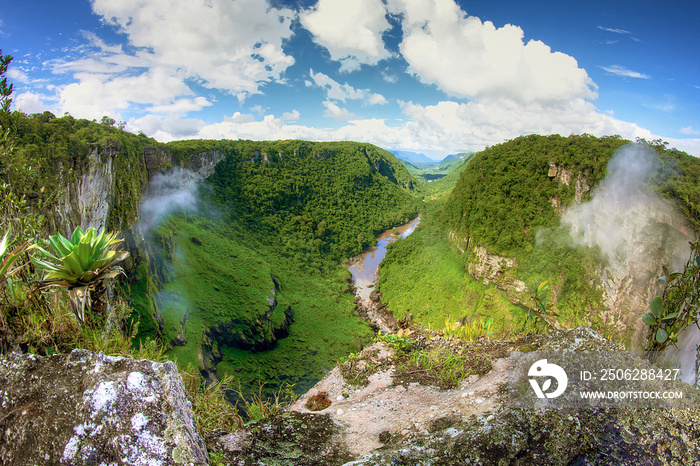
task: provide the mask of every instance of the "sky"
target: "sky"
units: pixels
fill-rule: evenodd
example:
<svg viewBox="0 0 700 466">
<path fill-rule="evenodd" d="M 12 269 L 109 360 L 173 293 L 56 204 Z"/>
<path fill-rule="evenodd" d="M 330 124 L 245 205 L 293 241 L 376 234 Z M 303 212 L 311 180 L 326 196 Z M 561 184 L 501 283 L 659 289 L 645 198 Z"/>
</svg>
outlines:
<svg viewBox="0 0 700 466">
<path fill-rule="evenodd" d="M 505 1 L 423 0 L 25 0 L 5 3 L 0 11 L 0 49 L 14 58 L 6 75 L 14 86 L 14 108 L 29 114 L 46 111 L 99 121 L 104 115 L 125 124 L 125 129 L 164 141 L 193 138 L 272 140 L 280 139 L 349 140 L 372 143 L 385 149 L 419 152 L 438 159 L 450 154 L 477 150 L 526 134 L 618 134 L 626 138 L 660 139 L 693 155 L 700 156 L 700 2 L 636 0 L 570 2 L 558 0 Z"/>
</svg>

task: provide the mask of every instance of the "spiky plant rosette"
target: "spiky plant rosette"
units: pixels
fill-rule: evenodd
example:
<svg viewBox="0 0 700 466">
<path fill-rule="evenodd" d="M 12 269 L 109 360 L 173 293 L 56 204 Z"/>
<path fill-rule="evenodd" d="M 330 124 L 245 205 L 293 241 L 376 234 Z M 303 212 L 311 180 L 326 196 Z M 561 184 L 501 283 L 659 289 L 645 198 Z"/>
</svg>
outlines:
<svg viewBox="0 0 700 466">
<path fill-rule="evenodd" d="M 36 248 L 47 260 L 32 257 L 32 263 L 48 272 L 39 283 L 40 289 L 55 286 L 66 288 L 75 314 L 81 324 L 85 321 L 84 314 L 86 308 L 90 311 L 91 305 L 90 292 L 103 281 L 123 273 L 123 269 L 117 264 L 129 256 L 128 251 L 116 251 L 124 240 L 117 238 L 118 232 L 107 233 L 103 230 L 99 234 L 95 228 L 91 227 L 84 231 L 78 225 L 69 240 L 60 234 L 49 237 L 49 242 L 54 254 L 40 247 Z"/>
</svg>

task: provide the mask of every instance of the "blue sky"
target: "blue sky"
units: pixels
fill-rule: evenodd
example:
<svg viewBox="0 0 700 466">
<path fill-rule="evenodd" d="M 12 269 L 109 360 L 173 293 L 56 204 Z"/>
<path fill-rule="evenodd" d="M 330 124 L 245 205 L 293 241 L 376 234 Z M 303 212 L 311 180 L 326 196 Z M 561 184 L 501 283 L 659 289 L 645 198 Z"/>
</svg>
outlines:
<svg viewBox="0 0 700 466">
<path fill-rule="evenodd" d="M 48 111 L 99 120 L 104 115 L 126 123 L 126 130 L 143 132 L 162 141 L 187 138 L 350 140 L 370 142 L 384 148 L 422 152 L 435 158 L 462 151 L 477 150 L 523 134 L 619 134 L 627 138 L 661 139 L 682 150 L 700 156 L 700 30 L 696 23 L 700 8 L 694 1 L 565 1 L 343 0 L 63 0 L 26 0 L 6 3 L 0 12 L 0 48 L 15 57 L 7 76 L 15 86 L 15 107 L 27 113 Z"/>
</svg>

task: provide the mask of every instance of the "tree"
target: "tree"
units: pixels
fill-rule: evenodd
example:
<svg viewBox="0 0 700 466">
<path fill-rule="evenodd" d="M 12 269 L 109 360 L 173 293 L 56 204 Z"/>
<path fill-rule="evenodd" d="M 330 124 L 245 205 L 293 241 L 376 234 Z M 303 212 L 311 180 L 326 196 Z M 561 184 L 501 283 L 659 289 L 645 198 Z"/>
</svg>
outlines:
<svg viewBox="0 0 700 466">
<path fill-rule="evenodd" d="M 48 238 L 55 255 L 40 247 L 36 247 L 42 254 L 52 260 L 48 261 L 32 257 L 32 261 L 36 266 L 48 271 L 44 279 L 38 282 L 41 289 L 56 286 L 66 288 L 68 292 L 74 314 L 81 324 L 85 324 L 85 309 L 90 310 L 103 302 L 104 288 L 104 280 L 115 277 L 124 270 L 116 264 L 129 257 L 129 252 L 116 250 L 124 240 L 116 238 L 118 233 L 98 232 L 93 226 L 84 231 L 77 226 L 69 240 L 60 234 Z"/>
<path fill-rule="evenodd" d="M 12 100 L 10 97 L 13 89 L 13 84 L 8 85 L 7 81 L 7 77 L 4 77 L 4 75 L 7 71 L 9 65 L 13 58 L 12 56 L 8 55 L 2 55 L 2 49 L 0 49 L 0 77 L 2 77 L 0 80 L 0 108 L 4 111 L 9 111 Z"/>
</svg>

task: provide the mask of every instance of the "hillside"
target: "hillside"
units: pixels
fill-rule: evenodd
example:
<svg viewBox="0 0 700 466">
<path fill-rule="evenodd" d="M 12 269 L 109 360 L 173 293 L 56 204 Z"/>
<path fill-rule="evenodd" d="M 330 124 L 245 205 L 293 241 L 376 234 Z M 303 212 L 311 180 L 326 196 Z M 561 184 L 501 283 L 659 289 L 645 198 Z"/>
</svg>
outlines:
<svg viewBox="0 0 700 466">
<path fill-rule="evenodd" d="M 570 227 L 578 228 L 582 219 L 567 219 L 567 227 L 562 227 L 562 214 L 576 211 L 573 206 L 586 205 L 608 172 L 608 163 L 617 150 L 629 142 L 616 137 L 600 138 L 585 136 L 526 136 L 483 150 L 470 160 L 450 196 L 432 217 L 427 216 L 413 236 L 393 245 L 382 267 L 380 285 L 384 301 L 399 316 L 409 312 L 420 322 L 443 327 L 446 316 L 453 322 L 467 323 L 495 318 L 494 325 L 507 333 L 521 328 L 531 300 L 527 287 L 536 280 L 549 282 L 548 306 L 559 314 L 559 320 L 564 326 L 589 325 L 626 342 L 639 337 L 641 315 L 659 287 L 649 278 L 661 274 L 661 265 L 671 252 L 665 244 L 658 244 L 642 235 L 659 222 L 669 239 L 667 243 L 687 244 L 683 237 L 693 229 L 681 226 L 682 234 L 663 224 L 671 220 L 649 220 L 650 224 L 626 221 L 631 230 L 619 229 L 619 236 L 649 253 L 632 265 L 627 261 L 609 257 L 604 245 L 589 244 L 571 235 Z M 683 153 L 656 144 L 644 146 L 658 155 L 659 166 L 649 181 L 651 188 L 660 198 L 671 200 L 678 210 L 677 219 L 698 218 L 698 160 Z M 408 275 L 423 277 L 408 289 L 401 285 Z M 621 287 L 640 279 L 649 285 L 633 289 Z"/>
<path fill-rule="evenodd" d="M 155 243 L 165 245 L 157 255 L 158 268 L 168 269 L 157 304 L 163 338 L 174 343 L 172 354 L 181 361 L 195 364 L 210 377 L 234 374 L 246 389 L 256 390 L 259 378 L 268 385 L 265 390 L 275 391 L 282 383 L 293 385 L 296 391 L 304 391 L 343 355 L 360 348 L 371 336 L 368 325 L 357 316 L 347 270 L 337 265 L 373 243 L 379 231 L 405 222 L 418 213 L 419 201 L 411 192 L 417 183 L 390 154 L 367 144 L 288 141 L 272 142 L 188 141 L 169 144 L 167 148 L 176 154 L 218 151 L 227 154 L 202 188 L 197 211 L 174 215 L 152 233 Z"/>
<path fill-rule="evenodd" d="M 12 148 L 3 153 L 4 206 L 19 210 L 4 215 L 26 217 L 23 224 L 12 225 L 14 234 L 45 237 L 58 231 L 67 236 L 77 225 L 121 230 L 131 255 L 124 263 L 126 278 L 121 279 L 116 295 L 132 313 L 119 326 L 134 334 L 136 345 L 158 340 L 171 358 L 212 380 L 232 374 L 244 393 L 257 393 L 260 383 L 266 396 L 286 384 L 300 393 L 322 376 L 341 356 L 361 348 L 371 337 L 370 327 L 357 315 L 348 271 L 337 265 L 374 243 L 377 233 L 407 221 L 419 214 L 418 183 L 391 154 L 368 144 L 342 143 L 223 141 L 181 141 L 162 145 L 147 137 L 124 132 L 111 121 L 95 122 L 45 114 L 30 116 L 2 113 L 3 125 L 9 128 Z M 30 334 L 12 336 L 19 343 L 40 352 L 60 350 L 66 342 L 53 343 L 54 349 L 39 347 Z M 23 315 L 10 311 L 11 322 L 19 325 Z M 37 330 L 38 339 L 49 336 Z"/>
</svg>

